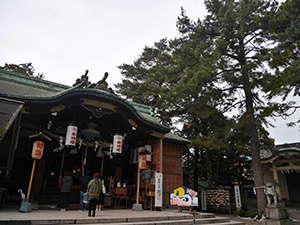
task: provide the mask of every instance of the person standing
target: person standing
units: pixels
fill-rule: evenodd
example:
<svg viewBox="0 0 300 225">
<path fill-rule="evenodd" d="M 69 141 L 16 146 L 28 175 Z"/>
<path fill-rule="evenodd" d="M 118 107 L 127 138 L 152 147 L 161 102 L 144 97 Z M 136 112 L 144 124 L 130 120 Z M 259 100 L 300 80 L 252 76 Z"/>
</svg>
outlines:
<svg viewBox="0 0 300 225">
<path fill-rule="evenodd" d="M 71 188 L 73 182 L 73 178 L 70 171 L 66 171 L 64 174 L 63 179 L 62 177 L 61 182 L 60 195 L 59 202 L 58 206 L 61 208 L 60 211 L 65 211 L 68 206 L 69 199 Z"/>
<path fill-rule="evenodd" d="M 93 179 L 88 183 L 89 202 L 90 203 L 89 208 L 88 216 L 95 216 L 96 206 L 97 205 L 99 201 L 99 197 L 102 190 L 102 181 L 98 178 L 100 177 L 99 173 L 94 173 Z M 92 213 L 94 214 L 91 214 Z"/>
<path fill-rule="evenodd" d="M 83 201 L 83 197 L 84 193 L 88 192 L 87 191 L 87 186 L 90 181 L 91 179 L 92 181 L 92 177 L 90 176 L 90 172 L 87 168 L 84 175 L 80 177 L 79 181 L 80 189 L 80 207 L 79 211 L 86 211 L 87 209 L 88 203 L 84 203 Z"/>
<path fill-rule="evenodd" d="M 102 179 L 102 190 L 99 197 L 99 205 L 96 206 L 97 211 L 102 211 L 104 204 L 104 194 L 106 193 L 106 189 L 104 183 L 104 179 Z"/>
</svg>

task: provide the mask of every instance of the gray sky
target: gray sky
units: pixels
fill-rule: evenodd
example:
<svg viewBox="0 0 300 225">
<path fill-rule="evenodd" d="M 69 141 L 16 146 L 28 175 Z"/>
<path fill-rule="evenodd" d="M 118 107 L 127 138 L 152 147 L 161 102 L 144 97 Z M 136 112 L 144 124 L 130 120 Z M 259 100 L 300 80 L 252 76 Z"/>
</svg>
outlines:
<svg viewBox="0 0 300 225">
<path fill-rule="evenodd" d="M 192 20 L 203 19 L 206 12 L 203 0 L 0 0 L 0 25 L 1 29 L 0 42 L 0 66 L 9 63 L 19 64 L 32 62 L 36 73 L 44 73 L 45 79 L 67 85 L 71 85 L 88 69 L 89 80 L 94 83 L 101 79 L 106 71 L 110 74 L 107 80 L 110 87 L 114 88 L 113 84 L 121 81 L 121 74 L 117 67 L 123 63 L 131 64 L 142 52 L 145 46 L 151 46 L 162 38 L 173 38 L 178 35 L 176 24 L 177 18 L 181 12 L 181 6 L 185 9 L 187 14 Z M 275 129 L 269 129 L 276 144 L 299 142 L 299 128 L 286 128 L 283 120 L 277 120 L 274 124 L 279 126 Z"/>
<path fill-rule="evenodd" d="M 7 63 L 13 63 L 18 64 L 32 62 L 36 72 L 44 72 L 45 79 L 71 85 L 88 69 L 90 82 L 96 82 L 101 79 L 105 72 L 109 72 L 108 83 L 113 88 L 113 84 L 121 81 L 121 74 L 117 67 L 123 63 L 132 63 L 139 55 L 145 46 L 152 46 L 156 42 L 165 37 L 172 38 L 178 35 L 176 24 L 177 18 L 181 12 L 182 5 L 192 19 L 197 19 L 205 14 L 204 0 L 0 0 L 0 19 L 1 34 L 0 39 L 0 65 Z"/>
</svg>

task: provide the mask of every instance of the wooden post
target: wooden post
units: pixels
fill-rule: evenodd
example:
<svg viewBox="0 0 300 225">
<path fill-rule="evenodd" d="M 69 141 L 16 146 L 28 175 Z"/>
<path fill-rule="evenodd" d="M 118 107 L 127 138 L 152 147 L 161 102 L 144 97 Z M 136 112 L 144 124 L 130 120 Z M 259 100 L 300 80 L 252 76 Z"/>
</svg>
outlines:
<svg viewBox="0 0 300 225">
<path fill-rule="evenodd" d="M 84 152 L 82 149 L 82 176 L 84 176 Z"/>
<path fill-rule="evenodd" d="M 29 199 L 31 189 L 33 177 L 36 164 L 36 159 L 34 159 L 32 168 L 30 180 L 27 194 L 27 199 Z"/>
<path fill-rule="evenodd" d="M 63 152 L 61 164 L 60 170 L 59 181 L 58 180 L 59 184 L 59 188 L 60 188 L 62 176 L 62 173 L 64 161 L 65 154 L 65 150 L 64 148 Z"/>
<path fill-rule="evenodd" d="M 102 156 L 101 169 L 101 174 L 100 174 L 102 178 L 103 173 L 103 169 L 104 159 L 104 155 Z"/>
<path fill-rule="evenodd" d="M 138 165 L 138 170 L 137 185 L 137 193 L 136 200 L 136 204 L 139 204 L 139 196 L 140 182 L 140 169 Z"/>
</svg>

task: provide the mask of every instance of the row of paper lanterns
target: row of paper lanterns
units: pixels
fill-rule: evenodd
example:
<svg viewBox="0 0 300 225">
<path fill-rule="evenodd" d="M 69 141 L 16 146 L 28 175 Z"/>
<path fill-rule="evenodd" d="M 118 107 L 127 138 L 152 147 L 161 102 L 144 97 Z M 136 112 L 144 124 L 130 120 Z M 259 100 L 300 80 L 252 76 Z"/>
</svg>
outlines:
<svg viewBox="0 0 300 225">
<path fill-rule="evenodd" d="M 76 140 L 78 128 L 76 126 L 70 125 L 67 127 L 67 131 L 65 141 L 65 145 L 68 146 L 75 146 L 76 144 Z M 33 159 L 39 159 L 42 157 L 44 148 L 44 142 L 39 140 L 37 141 L 35 141 L 33 145 L 32 156 Z M 122 146 L 123 136 L 121 135 L 116 134 L 113 138 L 113 146 L 112 153 L 117 153 L 121 154 L 122 152 Z M 148 155 L 142 155 L 144 156 L 143 159 L 145 158 L 145 162 L 148 161 L 152 162 L 151 161 L 151 154 L 146 154 Z M 150 153 L 151 151 L 151 145 L 146 145 L 144 146 Z"/>
</svg>

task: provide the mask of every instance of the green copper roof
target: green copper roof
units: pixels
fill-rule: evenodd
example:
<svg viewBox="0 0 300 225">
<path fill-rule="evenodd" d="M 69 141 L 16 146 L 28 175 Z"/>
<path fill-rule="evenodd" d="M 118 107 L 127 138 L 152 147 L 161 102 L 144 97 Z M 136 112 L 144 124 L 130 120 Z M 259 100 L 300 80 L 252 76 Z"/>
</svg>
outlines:
<svg viewBox="0 0 300 225">
<path fill-rule="evenodd" d="M 176 140 L 176 142 L 185 143 L 189 143 L 190 141 L 190 140 L 183 138 L 170 132 L 166 134 L 165 135 L 165 139 Z"/>
<path fill-rule="evenodd" d="M 276 157 L 277 155 L 286 153 L 291 152 L 298 152 L 296 153 L 300 154 L 300 143 L 290 143 L 292 144 L 287 144 L 279 145 L 275 146 L 273 150 L 267 149 L 261 149 L 260 152 L 260 159 L 263 160 L 267 160 L 273 158 L 271 157 Z M 252 157 L 249 157 L 248 161 L 252 161 Z"/>
<path fill-rule="evenodd" d="M 69 89 L 70 87 L 53 82 L 48 81 L 40 79 L 41 78 L 30 77 L 26 75 L 9 72 L 0 69 L 0 85 L 1 93 L 5 93 L 8 96 L 19 96 L 28 97 L 41 96 L 39 97 L 53 96 L 62 91 Z"/>
</svg>

